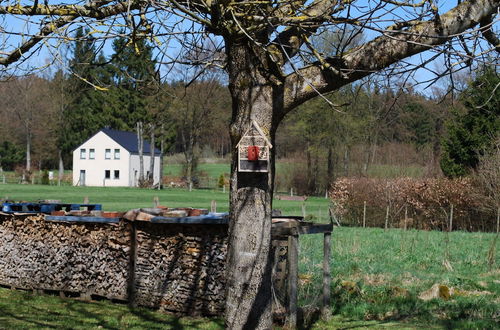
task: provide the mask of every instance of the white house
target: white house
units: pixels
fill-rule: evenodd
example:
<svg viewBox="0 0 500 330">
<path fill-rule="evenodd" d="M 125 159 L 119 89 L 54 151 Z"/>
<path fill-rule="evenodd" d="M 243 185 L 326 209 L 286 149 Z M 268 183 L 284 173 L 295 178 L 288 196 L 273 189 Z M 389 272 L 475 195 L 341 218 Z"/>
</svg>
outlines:
<svg viewBox="0 0 500 330">
<path fill-rule="evenodd" d="M 135 133 L 115 130 L 106 128 L 98 132 L 78 147 L 73 152 L 73 185 L 88 186 L 137 186 L 140 177 L 139 172 L 139 152 L 137 135 Z M 149 176 L 150 163 L 151 159 L 149 142 L 144 141 L 143 155 L 144 171 L 144 177 Z M 154 163 L 154 172 L 153 176 L 154 184 L 158 183 L 160 179 L 160 154 L 159 150 L 155 148 Z"/>
</svg>

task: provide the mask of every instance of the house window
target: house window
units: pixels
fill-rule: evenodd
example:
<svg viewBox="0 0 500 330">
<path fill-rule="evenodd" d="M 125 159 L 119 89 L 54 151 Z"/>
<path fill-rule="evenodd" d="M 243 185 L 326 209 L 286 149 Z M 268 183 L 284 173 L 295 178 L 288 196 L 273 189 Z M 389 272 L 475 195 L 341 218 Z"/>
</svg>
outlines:
<svg viewBox="0 0 500 330">
<path fill-rule="evenodd" d="M 114 159 L 120 159 L 120 149 L 114 149 Z"/>
<path fill-rule="evenodd" d="M 118 170 L 114 170 L 114 179 L 119 179 L 120 177 L 120 171 Z"/>
<path fill-rule="evenodd" d="M 110 179 L 110 170 L 105 170 L 105 179 Z"/>
<path fill-rule="evenodd" d="M 89 159 L 95 159 L 95 149 L 89 149 Z"/>
<path fill-rule="evenodd" d="M 111 159 L 111 149 L 105 149 L 105 159 Z"/>
<path fill-rule="evenodd" d="M 86 149 L 80 149 L 80 159 L 86 159 Z"/>
</svg>

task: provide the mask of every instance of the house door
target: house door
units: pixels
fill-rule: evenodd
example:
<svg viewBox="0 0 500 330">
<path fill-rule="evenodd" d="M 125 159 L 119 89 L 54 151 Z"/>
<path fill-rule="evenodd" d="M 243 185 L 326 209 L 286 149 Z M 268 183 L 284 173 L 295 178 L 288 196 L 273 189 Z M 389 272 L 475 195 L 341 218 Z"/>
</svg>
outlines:
<svg viewBox="0 0 500 330">
<path fill-rule="evenodd" d="M 81 186 L 85 186 L 86 175 L 86 171 L 84 170 L 80 170 L 80 177 L 79 181 Z"/>
</svg>

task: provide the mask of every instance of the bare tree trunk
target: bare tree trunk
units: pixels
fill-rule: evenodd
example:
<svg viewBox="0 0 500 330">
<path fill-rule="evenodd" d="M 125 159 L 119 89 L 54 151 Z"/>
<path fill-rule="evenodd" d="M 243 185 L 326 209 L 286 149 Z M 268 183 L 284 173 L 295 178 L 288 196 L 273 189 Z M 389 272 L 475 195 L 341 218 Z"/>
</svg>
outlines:
<svg viewBox="0 0 500 330">
<path fill-rule="evenodd" d="M 367 174 L 370 161 L 370 150 L 371 145 L 370 141 L 371 139 L 369 138 L 367 143 L 365 147 L 364 145 L 364 159 L 363 170 L 363 174 L 365 175 Z"/>
<path fill-rule="evenodd" d="M 26 167 L 24 172 L 23 170 L 22 181 L 23 182 L 27 182 L 30 180 L 31 176 L 31 132 L 28 126 L 26 124 Z"/>
<path fill-rule="evenodd" d="M 232 148 L 232 159 L 230 189 L 230 220 L 227 273 L 227 291 L 225 315 L 226 329 L 272 329 L 271 297 L 271 269 L 270 254 L 272 197 L 274 173 L 274 147 L 270 151 L 270 164 L 268 173 L 256 173 L 238 172 L 238 153 L 234 148 L 250 124 L 251 120 L 255 120 L 267 135 L 269 140 L 273 143 L 277 126 L 283 114 L 275 109 L 279 109 L 283 94 L 283 84 L 275 85 L 263 76 L 259 67 L 268 60 L 263 51 L 255 47 L 231 43 L 227 46 L 229 85 L 233 103 L 233 114 L 230 129 Z"/>
<path fill-rule="evenodd" d="M 155 185 L 154 184 L 154 177 L 155 149 L 155 124 L 150 124 L 150 168 L 148 180 L 151 186 Z"/>
<path fill-rule="evenodd" d="M 62 150 L 60 148 L 58 151 L 59 164 L 58 173 L 58 186 L 60 186 L 63 179 L 64 171 L 64 166 L 62 154 Z"/>
<path fill-rule="evenodd" d="M 137 134 L 138 142 L 139 162 L 139 185 L 142 185 L 144 181 L 144 169 L 143 148 L 143 123 L 138 121 L 137 126 Z"/>
<path fill-rule="evenodd" d="M 349 149 L 347 145 L 346 144 L 344 151 L 343 163 L 344 169 L 344 176 L 346 176 L 346 178 L 349 174 Z"/>
<path fill-rule="evenodd" d="M 307 178 L 307 185 L 306 190 L 307 188 L 307 194 L 312 194 L 313 190 L 314 192 L 315 180 L 313 169 L 312 160 L 310 148 L 310 144 L 308 143 L 306 147 L 306 162 L 307 170 L 306 168 Z"/>
<path fill-rule="evenodd" d="M 31 132 L 28 127 L 26 137 L 26 171 L 29 173 L 31 170 Z"/>
<path fill-rule="evenodd" d="M 313 183 L 311 193 L 312 193 L 316 194 L 319 190 L 318 187 L 321 183 L 319 181 L 319 156 L 317 151 L 314 158 L 313 167 Z"/>
<path fill-rule="evenodd" d="M 182 136 L 184 144 L 184 153 L 186 164 L 186 179 L 188 186 L 189 191 L 191 191 L 193 186 L 193 177 L 195 164 L 195 156 L 194 152 L 195 144 L 194 138 L 192 134 L 189 134 L 187 141 L 184 135 Z"/>
<path fill-rule="evenodd" d="M 164 163 L 163 165 L 164 159 L 164 150 L 165 138 L 164 134 L 165 134 L 164 128 L 164 124 L 161 125 L 160 140 L 160 157 L 159 172 L 159 176 L 158 189 L 159 191 L 162 187 L 163 179 L 163 169 Z"/>
<path fill-rule="evenodd" d="M 333 181 L 334 176 L 334 172 L 333 153 L 333 147 L 331 146 L 328 147 L 327 162 L 327 190 L 328 190 Z"/>
</svg>

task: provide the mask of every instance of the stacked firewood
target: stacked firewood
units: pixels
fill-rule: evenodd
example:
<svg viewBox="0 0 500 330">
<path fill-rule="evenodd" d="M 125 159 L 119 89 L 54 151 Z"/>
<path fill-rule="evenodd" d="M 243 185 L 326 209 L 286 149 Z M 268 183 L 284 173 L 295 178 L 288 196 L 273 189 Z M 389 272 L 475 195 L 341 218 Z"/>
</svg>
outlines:
<svg viewBox="0 0 500 330">
<path fill-rule="evenodd" d="M 176 218 L 197 216 L 209 214 L 207 209 L 185 208 L 170 208 L 161 206 L 154 208 L 146 208 L 134 209 L 130 210 L 123 215 L 123 218 L 132 221 L 149 221 L 153 218 L 158 216 Z"/>
<path fill-rule="evenodd" d="M 84 224 L 46 222 L 43 215 L 25 217 L 18 217 L 12 216 L 0 222 L 0 236 L 2 240 L 0 247 L 0 283 L 18 288 L 54 290 L 69 293 L 78 293 L 85 296 L 97 295 L 109 298 L 126 299 L 127 291 L 128 266 L 130 258 L 130 225 L 124 222 L 116 225 L 94 223 Z"/>
<path fill-rule="evenodd" d="M 86 297 L 97 296 L 130 301 L 140 306 L 145 306 L 171 312 L 195 315 L 219 315 L 223 310 L 225 278 L 224 274 L 227 243 L 227 225 L 194 225 L 160 224 L 141 221 L 129 221 L 123 220 L 116 224 L 104 223 L 76 223 L 45 221 L 43 215 L 29 216 L 0 215 L 0 284 L 17 288 L 59 291 L 65 293 L 77 293 Z"/>
<path fill-rule="evenodd" d="M 137 223 L 137 255 L 135 284 L 137 292 L 135 297 L 137 304 L 152 307 L 157 307 L 161 310 L 186 314 L 218 315 L 222 313 L 225 281 L 225 261 L 227 246 L 227 225 L 162 225 L 147 223 Z"/>
</svg>

